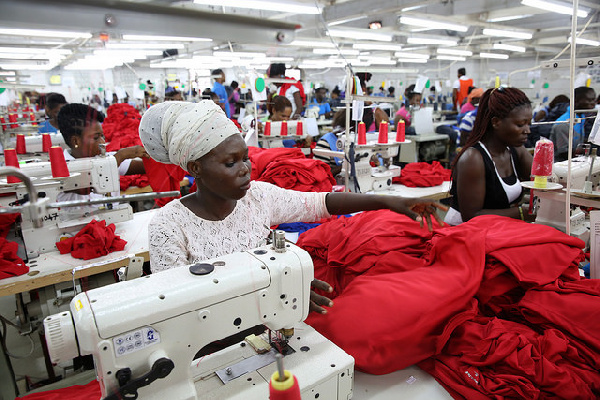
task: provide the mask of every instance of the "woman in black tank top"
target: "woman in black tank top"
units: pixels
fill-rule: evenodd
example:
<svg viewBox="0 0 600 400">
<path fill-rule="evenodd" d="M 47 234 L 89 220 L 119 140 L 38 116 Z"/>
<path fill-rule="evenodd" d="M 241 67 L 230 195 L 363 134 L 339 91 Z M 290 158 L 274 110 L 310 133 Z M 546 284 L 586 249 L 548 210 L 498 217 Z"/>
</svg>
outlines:
<svg viewBox="0 0 600 400">
<path fill-rule="evenodd" d="M 528 205 L 518 206 L 518 199 L 510 202 L 505 187 L 518 179 L 528 182 L 533 158 L 524 145 L 530 132 L 529 125 L 532 118 L 532 110 L 530 101 L 520 89 L 500 87 L 496 89 L 488 89 L 481 99 L 472 134 L 454 162 L 452 175 L 453 179 L 451 190 L 452 197 L 452 207 L 445 221 L 452 223 L 451 218 L 453 216 L 466 221 L 478 215 L 495 214 L 519 219 L 532 220 L 534 216 L 529 216 Z M 509 194 L 514 197 L 514 192 Z"/>
</svg>

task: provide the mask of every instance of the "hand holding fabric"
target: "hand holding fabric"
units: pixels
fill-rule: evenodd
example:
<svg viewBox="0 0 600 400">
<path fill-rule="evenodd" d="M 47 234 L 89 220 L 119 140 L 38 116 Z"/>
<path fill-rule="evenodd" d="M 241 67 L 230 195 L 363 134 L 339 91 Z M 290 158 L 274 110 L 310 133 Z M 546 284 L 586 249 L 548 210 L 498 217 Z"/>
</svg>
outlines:
<svg viewBox="0 0 600 400">
<path fill-rule="evenodd" d="M 425 219 L 429 231 L 432 231 L 432 216 L 440 225 L 444 225 L 443 221 L 437 213 L 437 210 L 447 211 L 449 208 L 435 201 L 418 198 L 399 198 L 389 196 L 390 202 L 389 209 L 395 212 L 403 214 L 420 223 L 423 228 L 423 222 Z"/>
<path fill-rule="evenodd" d="M 326 314 L 328 311 L 321 306 L 333 307 L 333 302 L 328 297 L 317 294 L 313 289 L 311 289 L 310 298 L 310 307 L 309 311 L 315 311 L 321 314 Z M 332 293 L 333 289 L 328 283 L 320 280 L 314 279 L 311 284 L 311 287 L 328 293 Z"/>
</svg>

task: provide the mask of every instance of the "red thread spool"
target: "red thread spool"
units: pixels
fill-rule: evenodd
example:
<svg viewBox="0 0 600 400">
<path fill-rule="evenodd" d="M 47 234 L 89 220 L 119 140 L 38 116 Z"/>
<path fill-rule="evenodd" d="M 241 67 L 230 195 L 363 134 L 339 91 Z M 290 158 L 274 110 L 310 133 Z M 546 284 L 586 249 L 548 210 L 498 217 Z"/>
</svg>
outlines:
<svg viewBox="0 0 600 400">
<path fill-rule="evenodd" d="M 50 134 L 42 134 L 42 144 L 43 148 L 42 151 L 48 153 L 51 147 L 52 147 L 52 143 Z"/>
<path fill-rule="evenodd" d="M 36 117 L 35 119 L 35 115 L 36 114 L 32 113 L 30 115 L 30 121 L 31 121 L 33 126 L 37 126 Z"/>
<path fill-rule="evenodd" d="M 378 143 L 383 144 L 387 144 L 388 142 L 388 123 L 383 121 L 380 124 L 379 128 L 379 132 Z"/>
<path fill-rule="evenodd" d="M 405 123 L 402 119 L 398 124 L 397 127 L 396 138 L 396 142 L 404 142 L 405 140 Z"/>
<path fill-rule="evenodd" d="M 281 122 L 281 126 L 280 135 L 283 136 L 287 136 L 288 132 L 287 127 L 287 121 L 283 121 Z"/>
<path fill-rule="evenodd" d="M 271 121 L 267 121 L 265 122 L 264 131 L 264 136 L 270 136 L 271 134 Z"/>
<path fill-rule="evenodd" d="M 285 370 L 285 382 L 277 382 L 275 375 L 272 377 L 269 386 L 269 400 L 301 400 L 300 390 L 298 381 L 296 376 L 291 374 L 290 371 Z"/>
<path fill-rule="evenodd" d="M 20 168 L 19 164 L 16 150 L 11 148 L 9 148 L 4 150 L 5 165 L 17 168 Z M 13 176 L 7 176 L 7 183 L 18 183 L 22 181 L 18 178 Z"/>
<path fill-rule="evenodd" d="M 358 135 L 357 144 L 360 145 L 365 145 L 367 144 L 366 135 L 366 126 L 363 121 L 358 124 Z"/>
<path fill-rule="evenodd" d="M 302 121 L 298 121 L 297 123 L 296 130 L 296 135 L 301 136 L 302 136 L 303 132 L 303 125 Z"/>
<path fill-rule="evenodd" d="M 64 157 L 63 149 L 58 146 L 52 146 L 49 151 L 49 155 L 51 166 L 52 176 L 56 178 L 63 177 L 68 177 L 70 176 L 66 161 Z"/>
<path fill-rule="evenodd" d="M 25 136 L 24 134 L 17 134 L 16 139 L 16 150 L 17 154 L 24 154 L 26 153 L 26 149 Z"/>
<path fill-rule="evenodd" d="M 17 128 L 18 126 L 18 124 L 14 123 L 15 122 L 17 122 L 18 118 L 17 114 L 9 114 L 9 122 L 13 122 L 13 123 L 10 124 L 10 128 Z"/>
</svg>

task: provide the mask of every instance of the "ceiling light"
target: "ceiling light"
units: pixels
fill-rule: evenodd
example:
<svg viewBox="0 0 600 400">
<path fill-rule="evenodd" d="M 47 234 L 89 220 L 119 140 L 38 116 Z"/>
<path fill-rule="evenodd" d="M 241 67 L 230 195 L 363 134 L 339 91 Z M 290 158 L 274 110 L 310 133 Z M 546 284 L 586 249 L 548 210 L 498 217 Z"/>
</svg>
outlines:
<svg viewBox="0 0 600 400">
<path fill-rule="evenodd" d="M 544 0 L 522 0 L 521 4 L 532 7 L 541 9 L 545 11 L 549 11 L 562 14 L 571 15 L 573 14 L 573 9 L 572 4 L 561 2 L 552 1 Z M 577 17 L 586 18 L 589 12 L 581 8 L 577 8 Z"/>
<path fill-rule="evenodd" d="M 321 14 L 321 10 L 317 6 L 311 5 L 306 5 L 295 3 L 284 3 L 262 0 L 194 0 L 194 3 L 205 5 L 239 8 L 254 9 L 287 13 L 302 14 Z"/>
<path fill-rule="evenodd" d="M 392 34 L 388 33 L 378 32 L 374 32 L 369 30 L 361 29 L 346 29 L 334 28 L 328 30 L 327 33 L 328 35 L 336 37 L 343 37 L 347 38 L 368 40 L 383 41 L 392 42 Z"/>
<path fill-rule="evenodd" d="M 316 48 L 312 50 L 314 54 L 331 55 L 336 55 L 340 54 L 345 55 L 353 55 L 355 56 L 360 54 L 360 50 L 350 49 L 339 49 L 341 50 L 334 49 L 320 48 Z"/>
<path fill-rule="evenodd" d="M 509 57 L 508 55 L 495 53 L 481 53 L 478 55 L 482 58 L 499 59 L 508 59 Z"/>
<path fill-rule="evenodd" d="M 47 64 L 0 64 L 0 69 L 19 70 L 50 70 L 56 66 L 55 64 L 45 63 Z"/>
<path fill-rule="evenodd" d="M 518 15 L 510 15 L 499 17 L 493 18 L 486 20 L 486 22 L 495 23 L 508 21 L 526 18 L 533 16 L 533 14 L 520 14 Z"/>
<path fill-rule="evenodd" d="M 123 40 L 142 41 L 199 41 L 210 42 L 213 40 L 209 38 L 186 37 L 172 36 L 164 36 L 142 35 L 134 35 L 124 34 L 122 37 Z"/>
<path fill-rule="evenodd" d="M 16 75 L 15 71 L 0 71 L 0 76 L 14 76 Z"/>
<path fill-rule="evenodd" d="M 600 42 L 588 39 L 585 39 L 580 37 L 576 37 L 576 44 L 587 45 L 596 46 L 600 46 Z M 572 41 L 572 37 L 568 37 L 570 38 L 568 40 L 570 44 Z"/>
<path fill-rule="evenodd" d="M 472 56 L 473 52 L 466 50 L 452 49 L 442 48 L 438 48 L 437 51 L 438 54 L 443 54 L 459 56 Z"/>
<path fill-rule="evenodd" d="M 342 19 L 336 21 L 328 22 L 328 24 L 326 25 L 331 26 L 340 25 L 345 23 L 363 19 L 364 19 L 368 18 L 364 15 L 362 15 L 360 16 Z"/>
<path fill-rule="evenodd" d="M 269 61 L 272 62 L 291 62 L 295 60 L 293 57 L 268 57 Z"/>
<path fill-rule="evenodd" d="M 27 47 L 29 48 L 6 47 L 0 47 L 0 52 L 8 53 L 13 52 L 11 53 L 33 54 L 50 52 L 50 51 L 56 54 L 63 55 L 70 55 L 73 51 L 66 49 L 59 49 L 39 48 Z"/>
<path fill-rule="evenodd" d="M 121 43 L 106 43 L 105 46 L 106 49 L 183 49 L 185 48 L 184 44 L 180 43 L 133 43 L 129 44 Z"/>
<path fill-rule="evenodd" d="M 437 58 L 435 59 L 441 60 L 460 61 L 466 61 L 466 59 L 465 57 L 446 55 L 439 55 L 435 57 Z"/>
<path fill-rule="evenodd" d="M 450 46 L 454 46 L 457 44 L 457 40 L 451 40 L 431 38 L 424 38 L 411 37 L 407 38 L 407 44 L 411 44 L 444 45 Z"/>
<path fill-rule="evenodd" d="M 266 58 L 266 54 L 265 53 L 255 52 L 244 52 L 238 51 L 234 52 L 224 51 L 214 51 L 212 55 L 217 57 L 224 58 Z"/>
<path fill-rule="evenodd" d="M 335 46 L 332 42 L 328 41 L 308 40 L 293 40 L 289 45 L 291 46 L 308 47 L 312 48 L 317 47 L 331 48 L 335 48 Z"/>
<path fill-rule="evenodd" d="M 466 32 L 468 30 L 468 26 L 461 25 L 438 21 L 436 21 L 411 17 L 400 17 L 400 23 L 408 25 L 423 27 L 430 29 L 442 29 L 462 32 Z"/>
<path fill-rule="evenodd" d="M 428 54 L 414 53 L 407 52 L 401 51 L 403 52 L 395 52 L 394 55 L 395 57 L 400 58 L 420 59 L 429 59 L 429 55 Z"/>
<path fill-rule="evenodd" d="M 524 52 L 526 51 L 526 47 L 522 46 L 511 45 L 500 43 L 494 43 L 493 45 L 493 49 L 500 50 L 504 50 L 518 52 Z"/>
<path fill-rule="evenodd" d="M 401 45 L 387 44 L 365 43 L 356 43 L 352 45 L 354 49 L 369 50 L 395 51 L 399 51 L 403 49 Z"/>
<path fill-rule="evenodd" d="M 398 57 L 397 62 L 408 63 L 426 63 L 427 61 L 427 59 L 423 58 L 399 58 Z"/>
<path fill-rule="evenodd" d="M 0 35 L 6 35 L 29 36 L 47 37 L 58 38 L 90 38 L 92 37 L 91 33 L 85 32 L 61 31 L 46 30 L 30 29 L 0 29 Z"/>
<path fill-rule="evenodd" d="M 532 33 L 527 32 L 510 30 L 488 29 L 483 29 L 483 34 L 489 36 L 507 37 L 523 39 L 530 39 L 533 37 Z"/>
<path fill-rule="evenodd" d="M 401 12 L 406 12 L 411 11 L 428 6 L 425 4 L 423 5 L 411 6 L 401 9 Z"/>
</svg>

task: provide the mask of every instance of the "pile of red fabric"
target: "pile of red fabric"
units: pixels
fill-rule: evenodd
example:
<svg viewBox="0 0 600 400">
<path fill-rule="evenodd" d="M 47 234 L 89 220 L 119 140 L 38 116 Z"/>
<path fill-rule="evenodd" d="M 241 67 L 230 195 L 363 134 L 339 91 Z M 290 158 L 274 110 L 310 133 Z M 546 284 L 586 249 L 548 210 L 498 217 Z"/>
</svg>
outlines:
<svg viewBox="0 0 600 400">
<path fill-rule="evenodd" d="M 75 385 L 65 388 L 30 394 L 22 397 L 18 397 L 14 400 L 74 400 L 82 399 L 80 400 L 100 399 L 102 395 L 100 386 L 98 381 L 94 380 L 85 385 Z"/>
<path fill-rule="evenodd" d="M 262 174 L 270 163 L 274 161 L 278 161 L 286 159 L 304 159 L 305 157 L 302 151 L 297 148 L 276 148 L 266 149 L 249 146 L 248 151 L 249 157 L 252 165 L 251 180 L 257 180 Z"/>
<path fill-rule="evenodd" d="M 123 250 L 127 242 L 114 233 L 116 228 L 114 224 L 106 225 L 105 221 L 92 220 L 73 237 L 67 238 L 55 243 L 61 254 L 71 253 L 74 258 L 87 260 L 106 255 L 111 252 Z"/>
<path fill-rule="evenodd" d="M 441 185 L 445 181 L 451 181 L 451 170 L 445 168 L 437 161 L 433 161 L 432 163 L 422 162 L 408 163 L 401 171 L 401 177 L 393 177 L 393 183 L 399 183 L 409 187 L 429 187 Z"/>
<path fill-rule="evenodd" d="M 155 192 L 176 191 L 180 191 L 180 185 L 185 175 L 185 171 L 177 165 L 171 164 L 164 164 L 156 161 L 151 158 L 144 158 L 143 161 L 145 170 L 151 186 Z M 179 195 L 175 197 L 159 198 L 155 199 L 155 203 L 159 207 L 163 206 L 174 199 L 182 196 Z"/>
<path fill-rule="evenodd" d="M 600 317 L 600 282 L 596 280 L 581 280 L 577 266 L 583 258 L 583 242 L 549 227 L 496 216 L 481 216 L 455 227 L 438 227 L 430 234 L 409 218 L 387 211 L 377 211 L 331 221 L 301 235 L 298 244 L 311 253 L 315 266 L 315 276 L 334 285 L 334 305 L 326 315 L 312 314 L 306 321 L 354 357 L 357 369 L 376 374 L 385 374 L 417 363 L 445 386 L 455 398 L 475 399 L 508 397 L 531 398 L 554 396 L 565 398 L 598 398 L 600 394 Z"/>
<path fill-rule="evenodd" d="M 22 275 L 29 272 L 29 268 L 21 258 L 17 256 L 18 247 L 17 243 L 8 241 L 5 239 L 8 233 L 20 215 L 19 213 L 12 213 L 10 214 L 0 214 L 0 279 Z"/>
</svg>

